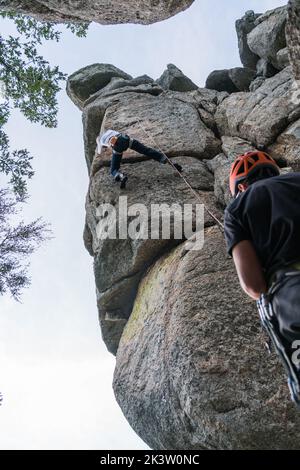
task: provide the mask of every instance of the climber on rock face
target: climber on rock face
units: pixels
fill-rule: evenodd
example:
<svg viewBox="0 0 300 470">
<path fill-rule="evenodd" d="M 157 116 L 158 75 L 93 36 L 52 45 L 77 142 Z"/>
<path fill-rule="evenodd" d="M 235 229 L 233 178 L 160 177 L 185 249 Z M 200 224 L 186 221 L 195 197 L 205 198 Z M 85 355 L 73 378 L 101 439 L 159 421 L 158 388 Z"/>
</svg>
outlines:
<svg viewBox="0 0 300 470">
<path fill-rule="evenodd" d="M 224 228 L 228 251 L 233 258 L 241 286 L 246 293 L 253 299 L 258 301 L 259 312 L 263 301 L 268 301 L 264 304 L 268 309 L 269 315 L 272 320 L 271 330 L 276 334 L 283 349 L 278 353 L 282 356 L 286 353 L 290 361 L 296 341 L 300 340 L 300 213 L 299 207 L 300 195 L 300 173 L 288 173 L 280 176 L 279 168 L 274 160 L 264 152 L 254 151 L 238 157 L 232 165 L 230 175 L 230 190 L 234 199 L 225 210 Z M 298 362 L 296 373 L 296 377 L 299 387 L 300 370 Z M 269 319 L 265 318 L 269 327 Z M 268 332 L 274 344 L 274 339 Z M 300 387 L 298 397 L 300 399 Z"/>
<path fill-rule="evenodd" d="M 169 163 L 173 166 L 180 172 L 182 171 L 182 167 L 176 163 L 170 163 L 170 160 L 161 152 L 153 148 L 146 146 L 137 140 L 130 138 L 127 134 L 123 134 L 117 131 L 110 129 L 96 139 L 97 145 L 97 153 L 100 154 L 102 147 L 112 147 L 112 157 L 111 161 L 110 172 L 115 181 L 120 181 L 120 188 L 125 188 L 128 179 L 127 175 L 121 172 L 120 169 L 123 152 L 129 148 L 139 153 L 147 156 L 163 164 Z"/>
</svg>

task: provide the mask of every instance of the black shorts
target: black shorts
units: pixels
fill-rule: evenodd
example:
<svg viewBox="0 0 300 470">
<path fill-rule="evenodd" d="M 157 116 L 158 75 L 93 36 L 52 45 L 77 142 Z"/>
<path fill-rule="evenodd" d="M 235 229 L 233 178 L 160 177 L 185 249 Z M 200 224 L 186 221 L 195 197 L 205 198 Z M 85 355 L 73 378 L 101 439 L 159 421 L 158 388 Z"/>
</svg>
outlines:
<svg viewBox="0 0 300 470">
<path fill-rule="evenodd" d="M 118 153 L 122 153 L 128 149 L 130 144 L 130 138 L 128 135 L 124 134 L 120 134 L 117 138 L 117 139 L 116 143 L 112 147 L 114 151 Z"/>
<path fill-rule="evenodd" d="M 298 270 L 289 269 L 284 272 L 281 271 L 275 282 L 275 286 L 274 293 L 271 300 L 273 309 L 278 322 L 281 335 L 292 345 L 293 341 L 300 340 L 300 271 Z"/>
</svg>

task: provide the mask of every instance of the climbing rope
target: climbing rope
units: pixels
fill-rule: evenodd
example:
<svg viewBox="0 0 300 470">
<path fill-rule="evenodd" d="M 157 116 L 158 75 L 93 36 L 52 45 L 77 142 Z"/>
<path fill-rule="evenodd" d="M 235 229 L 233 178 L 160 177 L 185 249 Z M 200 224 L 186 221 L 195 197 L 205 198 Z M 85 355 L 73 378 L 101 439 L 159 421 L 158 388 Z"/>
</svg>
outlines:
<svg viewBox="0 0 300 470">
<path fill-rule="evenodd" d="M 221 221 L 206 207 L 197 191 L 193 188 L 188 180 L 175 166 L 172 161 L 161 149 L 157 144 L 152 136 L 147 131 L 143 126 L 141 122 L 142 121 L 137 120 L 137 122 L 142 130 L 145 134 L 147 137 L 151 139 L 154 145 L 154 147 L 158 149 L 164 156 L 170 164 L 176 171 L 183 180 L 187 186 L 201 204 L 203 204 L 204 208 L 209 215 L 217 224 L 222 233 L 224 232 L 224 227 Z"/>
</svg>

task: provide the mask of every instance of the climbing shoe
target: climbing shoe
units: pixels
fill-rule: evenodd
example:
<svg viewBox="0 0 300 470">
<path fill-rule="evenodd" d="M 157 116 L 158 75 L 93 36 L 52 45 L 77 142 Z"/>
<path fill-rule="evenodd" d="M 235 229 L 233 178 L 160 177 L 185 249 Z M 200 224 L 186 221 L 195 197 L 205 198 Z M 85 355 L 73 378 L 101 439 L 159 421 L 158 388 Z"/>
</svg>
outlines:
<svg viewBox="0 0 300 470">
<path fill-rule="evenodd" d="M 114 175 L 114 180 L 117 182 L 121 182 L 120 187 L 121 189 L 125 188 L 126 184 L 126 183 L 128 179 L 127 175 L 124 174 L 120 172 L 117 172 L 115 176 Z"/>
<path fill-rule="evenodd" d="M 183 169 L 182 170 L 182 166 L 176 163 L 173 163 L 173 166 L 181 173 Z"/>
<path fill-rule="evenodd" d="M 125 189 L 128 178 L 127 175 L 122 175 L 121 179 L 119 180 L 121 181 L 120 186 L 121 189 Z"/>
</svg>

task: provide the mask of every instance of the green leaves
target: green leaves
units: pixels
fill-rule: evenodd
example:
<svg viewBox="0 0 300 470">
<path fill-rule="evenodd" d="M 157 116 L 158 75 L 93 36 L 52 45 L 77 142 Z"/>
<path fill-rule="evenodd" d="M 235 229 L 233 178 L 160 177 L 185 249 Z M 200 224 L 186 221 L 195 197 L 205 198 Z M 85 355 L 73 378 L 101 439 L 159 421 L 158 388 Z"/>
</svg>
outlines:
<svg viewBox="0 0 300 470">
<path fill-rule="evenodd" d="M 51 238 L 49 229 L 47 224 L 38 219 L 28 224 L 21 222 L 13 227 L 10 223 L 10 217 L 18 212 L 16 207 L 18 202 L 10 196 L 8 190 L 0 189 L 0 296 L 9 292 L 15 300 L 20 300 L 21 291 L 30 284 L 30 279 L 27 274 L 27 270 L 28 266 L 26 262 L 27 257 L 35 251 L 36 247 L 46 240 Z"/>
<path fill-rule="evenodd" d="M 31 283 L 27 273 L 28 265 L 23 262 L 35 249 L 43 241 L 50 238 L 48 226 L 39 219 L 29 224 L 22 222 L 15 226 L 10 224 L 10 216 L 17 213 L 16 207 L 18 203 L 26 201 L 27 197 L 27 182 L 34 174 L 31 162 L 33 157 L 29 153 L 27 149 L 11 150 L 8 136 L 5 131 L 5 126 L 9 120 L 12 109 L 17 108 L 30 122 L 39 123 L 46 127 L 52 128 L 57 126 L 57 115 L 58 109 L 57 94 L 66 78 L 65 74 L 56 66 L 51 66 L 38 52 L 38 47 L 44 41 L 52 40 L 59 41 L 62 33 L 58 31 L 56 25 L 49 23 L 42 23 L 31 18 L 9 12 L 0 12 L 0 17 L 13 20 L 20 36 L 16 37 L 10 36 L 6 38 L 0 36 L 0 172 L 7 178 L 11 192 L 7 189 L 0 188 L 0 295 L 9 292 L 16 300 L 20 300 L 21 291 Z M 86 36 L 88 24 L 66 24 L 67 28 L 80 37 Z"/>
<path fill-rule="evenodd" d="M 36 43 L 33 41 L 22 43 L 19 38 L 10 37 L 7 39 L 0 38 L 0 79 L 5 86 L 7 99 L 10 108 L 19 108 L 26 118 L 32 122 L 38 122 L 47 127 L 56 127 L 57 123 L 57 100 L 56 96 L 60 88 L 60 83 L 66 79 L 66 75 L 60 71 L 57 66 L 51 68 L 49 64 L 43 57 L 38 54 L 36 47 Z"/>
<path fill-rule="evenodd" d="M 54 40 L 58 42 L 62 33 L 62 32 L 57 30 L 57 25 L 53 23 L 47 22 L 39 22 L 33 18 L 24 16 L 13 12 L 6 12 L 2 11 L 4 12 L 0 12 L 0 17 L 9 19 L 13 20 L 16 26 L 18 32 L 22 35 L 27 39 L 30 39 L 41 45 L 43 40 Z M 85 37 L 88 31 L 89 23 L 79 23 L 75 24 L 71 23 L 66 23 L 66 27 L 74 34 L 79 37 Z"/>
<path fill-rule="evenodd" d="M 0 17 L 13 20 L 21 37 L 10 36 L 6 38 L 0 37 L 0 83 L 5 91 L 5 95 L 0 110 L 0 171 L 11 178 L 9 182 L 18 198 L 26 196 L 26 180 L 34 175 L 31 165 L 32 158 L 26 149 L 10 151 L 9 140 L 5 132 L 4 127 L 9 118 L 12 109 L 17 108 L 30 122 L 39 123 L 46 127 L 52 128 L 57 126 L 57 117 L 58 109 L 57 94 L 61 88 L 61 83 L 65 81 L 67 76 L 56 66 L 52 67 L 46 59 L 39 54 L 37 48 L 44 41 L 52 40 L 59 41 L 62 32 L 57 30 L 57 25 L 50 23 L 42 23 L 32 18 L 10 12 L 0 12 Z M 79 37 L 86 36 L 88 24 L 67 24 L 66 27 Z"/>
</svg>

